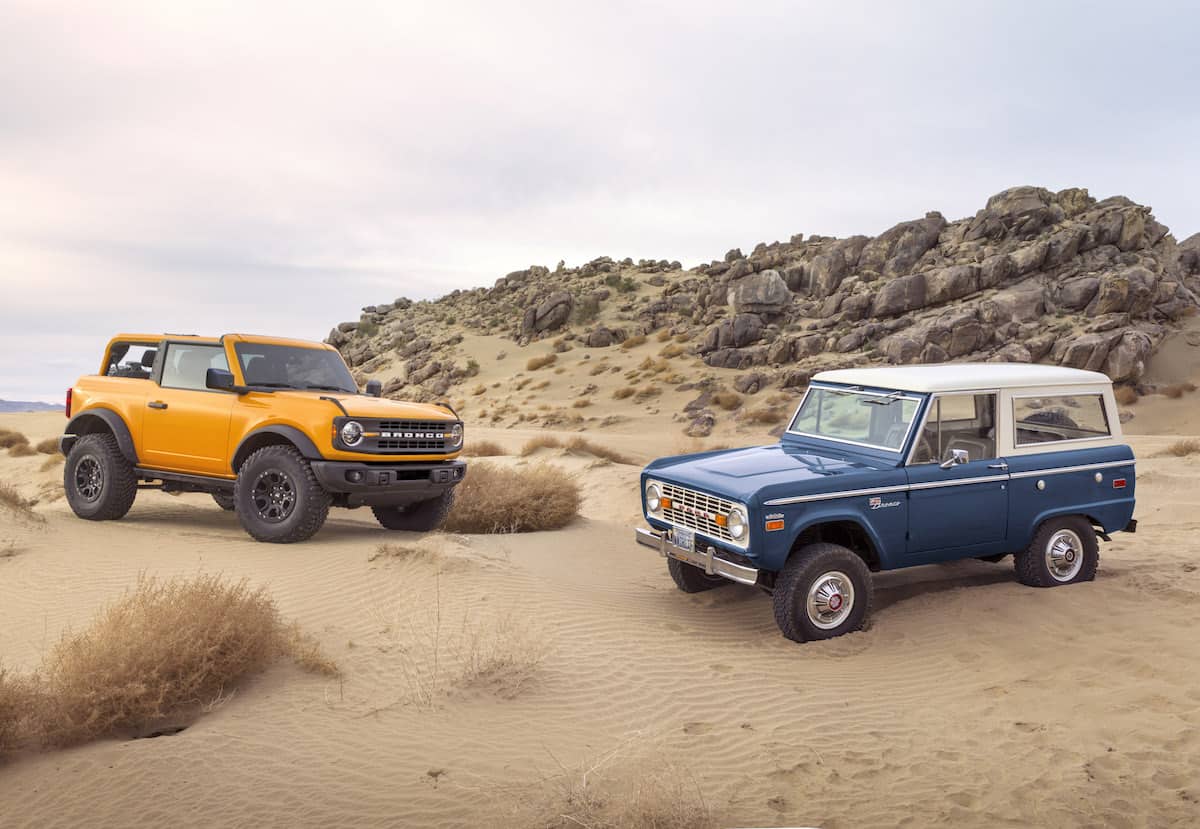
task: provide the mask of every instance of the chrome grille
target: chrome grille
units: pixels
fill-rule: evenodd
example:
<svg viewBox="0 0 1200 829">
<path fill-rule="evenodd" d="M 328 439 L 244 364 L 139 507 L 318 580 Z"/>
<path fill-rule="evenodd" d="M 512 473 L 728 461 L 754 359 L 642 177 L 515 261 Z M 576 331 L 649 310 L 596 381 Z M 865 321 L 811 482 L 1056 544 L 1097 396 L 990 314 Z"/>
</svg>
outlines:
<svg viewBox="0 0 1200 829">
<path fill-rule="evenodd" d="M 734 506 L 733 502 L 673 484 L 660 482 L 663 496 L 671 500 L 671 507 L 663 510 L 663 518 L 673 525 L 692 529 L 707 536 L 739 546 L 744 545 L 733 539 L 727 528 L 716 523 L 715 518 L 717 514 L 728 515 Z"/>
</svg>

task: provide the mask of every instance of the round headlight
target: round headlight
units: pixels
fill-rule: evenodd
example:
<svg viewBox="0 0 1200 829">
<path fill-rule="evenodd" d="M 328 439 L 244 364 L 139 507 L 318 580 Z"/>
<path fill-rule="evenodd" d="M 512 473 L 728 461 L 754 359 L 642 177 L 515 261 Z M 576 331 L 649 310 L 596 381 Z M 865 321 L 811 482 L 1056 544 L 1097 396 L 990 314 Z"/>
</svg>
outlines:
<svg viewBox="0 0 1200 829">
<path fill-rule="evenodd" d="M 355 446 L 362 442 L 363 436 L 363 429 L 360 423 L 353 421 L 349 421 L 342 426 L 341 433 L 342 442 L 347 446 Z"/>
<path fill-rule="evenodd" d="M 661 489 L 656 483 L 650 483 L 646 489 L 646 502 L 647 510 L 652 513 L 658 513 L 661 509 Z"/>
<path fill-rule="evenodd" d="M 728 529 L 732 538 L 736 539 L 740 539 L 745 535 L 747 524 L 747 517 L 744 510 L 739 507 L 734 507 L 730 512 L 728 516 Z"/>
<path fill-rule="evenodd" d="M 462 445 L 464 437 L 464 430 L 462 424 L 456 423 L 450 430 L 447 435 L 447 445 L 451 448 L 456 448 Z"/>
</svg>

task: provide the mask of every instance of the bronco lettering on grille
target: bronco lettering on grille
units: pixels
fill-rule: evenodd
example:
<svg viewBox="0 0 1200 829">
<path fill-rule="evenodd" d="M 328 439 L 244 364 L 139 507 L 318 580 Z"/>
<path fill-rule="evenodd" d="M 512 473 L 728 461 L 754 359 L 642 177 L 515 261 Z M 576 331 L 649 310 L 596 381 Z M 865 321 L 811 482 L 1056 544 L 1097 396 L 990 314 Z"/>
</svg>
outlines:
<svg viewBox="0 0 1200 829">
<path fill-rule="evenodd" d="M 384 431 L 379 433 L 379 437 L 387 439 L 445 439 L 445 433 L 435 432 L 390 432 Z"/>
</svg>

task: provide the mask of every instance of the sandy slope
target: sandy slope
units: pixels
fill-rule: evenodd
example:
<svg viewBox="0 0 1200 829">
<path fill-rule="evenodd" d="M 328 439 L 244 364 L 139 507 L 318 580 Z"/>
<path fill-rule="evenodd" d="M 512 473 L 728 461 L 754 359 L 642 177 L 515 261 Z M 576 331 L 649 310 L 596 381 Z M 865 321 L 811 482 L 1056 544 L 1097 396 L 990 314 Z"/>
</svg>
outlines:
<svg viewBox="0 0 1200 829">
<path fill-rule="evenodd" d="M 364 512 L 339 512 L 310 543 L 285 547 L 255 544 L 206 497 L 143 493 L 126 521 L 102 524 L 78 521 L 58 499 L 57 470 L 41 471 L 45 458 L 13 459 L 0 453 L 0 477 L 43 499 L 40 524 L 0 517 L 0 550 L 11 540 L 13 554 L 0 559 L 0 654 L 7 665 L 28 669 L 65 626 L 79 624 L 143 573 L 166 575 L 216 571 L 268 584 L 284 612 L 315 634 L 346 671 L 345 681 L 327 681 L 278 666 L 176 737 L 100 744 L 24 758 L 0 769 L 0 826 L 273 825 L 481 826 L 510 824 L 515 807 L 549 787 L 538 780 L 612 752 L 607 771 L 644 776 L 665 768 L 700 789 L 727 825 L 914 826 L 1180 826 L 1200 824 L 1200 652 L 1194 628 L 1200 605 L 1200 474 L 1191 460 L 1155 456 L 1173 437 L 1133 437 L 1139 456 L 1139 533 L 1104 545 L 1096 583 L 1044 592 L 1015 584 L 1010 564 L 961 563 L 879 575 L 875 621 L 867 632 L 797 647 L 777 635 L 766 596 L 738 585 L 689 598 L 673 589 L 660 558 L 632 543 L 638 466 L 607 464 L 550 449 L 537 455 L 577 473 L 586 493 L 585 517 L 562 532 L 505 537 L 419 536 L 381 531 Z M 441 691 L 430 659 L 435 628 L 443 667 L 481 641 L 544 649 L 541 665 Z M 678 449 L 679 426 L 647 411 L 596 436 L 643 457 Z M 37 439 L 61 429 L 61 415 L 10 415 L 0 421 Z M 415 544 L 429 555 L 370 559 L 383 541 Z M 474 430 L 514 449 L 537 430 Z M 1189 418 L 1196 400 L 1162 401 L 1163 411 Z"/>
</svg>

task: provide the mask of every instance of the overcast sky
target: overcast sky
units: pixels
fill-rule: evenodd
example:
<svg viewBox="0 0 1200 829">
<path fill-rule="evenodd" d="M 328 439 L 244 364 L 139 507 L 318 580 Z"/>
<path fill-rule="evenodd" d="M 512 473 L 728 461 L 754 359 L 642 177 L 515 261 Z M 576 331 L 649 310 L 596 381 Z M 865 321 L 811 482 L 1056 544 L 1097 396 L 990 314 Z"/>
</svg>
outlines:
<svg viewBox="0 0 1200 829">
<path fill-rule="evenodd" d="M 794 234 L 871 234 L 935 208 L 952 219 L 972 214 L 996 191 L 1018 184 L 1086 187 L 1098 198 L 1119 193 L 1150 205 L 1180 240 L 1200 229 L 1199 13 L 1180 4 L 899 2 L 724 3 L 686 2 L 425 3 L 66 2 L 0 2 L 0 398 L 59 400 L 78 374 L 96 370 L 104 340 L 119 330 L 270 333 L 318 339 L 366 305 L 485 284 L 528 264 L 580 263 L 599 255 L 678 259 L 689 265 Z"/>
</svg>

